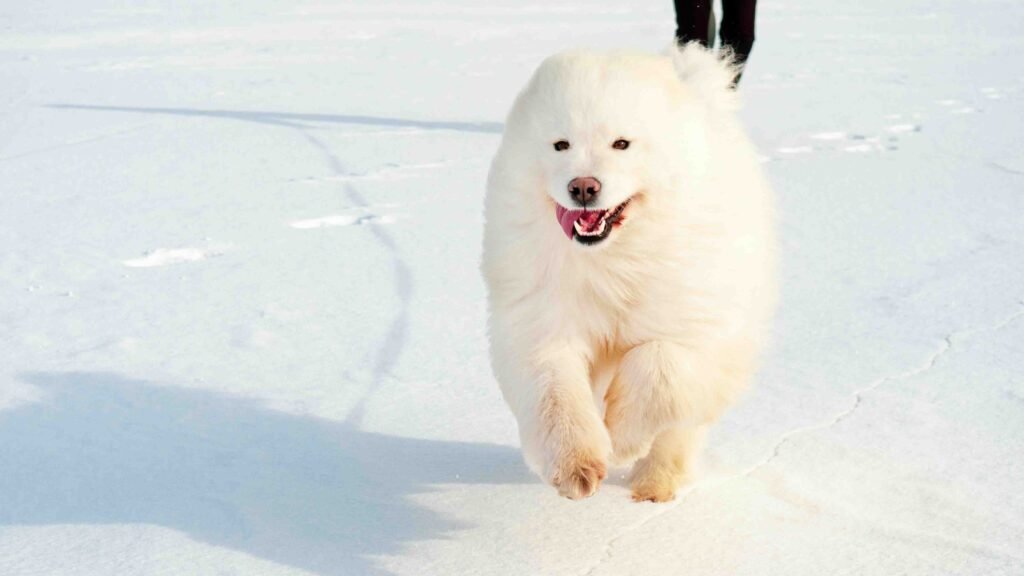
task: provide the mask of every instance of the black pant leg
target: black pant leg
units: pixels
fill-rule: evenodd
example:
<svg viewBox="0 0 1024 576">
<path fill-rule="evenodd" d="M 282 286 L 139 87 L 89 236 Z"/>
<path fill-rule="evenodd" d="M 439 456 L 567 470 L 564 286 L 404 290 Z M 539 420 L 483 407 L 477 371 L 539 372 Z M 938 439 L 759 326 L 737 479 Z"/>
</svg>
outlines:
<svg viewBox="0 0 1024 576">
<path fill-rule="evenodd" d="M 696 40 L 706 47 L 708 46 L 708 29 L 713 0 L 674 0 L 677 27 L 676 36 L 677 42 L 681 45 Z"/>
<path fill-rule="evenodd" d="M 756 0 L 722 0 L 723 6 L 723 12 L 720 33 L 720 37 L 723 45 L 731 47 L 735 56 L 736 61 L 741 64 L 747 60 L 751 51 L 754 40 Z"/>
</svg>

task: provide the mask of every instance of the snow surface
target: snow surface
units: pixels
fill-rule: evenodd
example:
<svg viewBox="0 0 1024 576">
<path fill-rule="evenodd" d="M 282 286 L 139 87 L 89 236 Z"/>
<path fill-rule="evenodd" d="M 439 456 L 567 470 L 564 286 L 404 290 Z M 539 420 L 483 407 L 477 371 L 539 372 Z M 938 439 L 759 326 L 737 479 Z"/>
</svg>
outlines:
<svg viewBox="0 0 1024 576">
<path fill-rule="evenodd" d="M 1024 574 L 1024 59 L 1024 5 L 1013 0 L 762 2 L 757 45 L 742 86 L 747 121 L 779 194 L 784 262 L 783 301 L 771 349 L 754 389 L 712 432 L 706 476 L 669 505 L 633 504 L 620 473 L 584 503 L 563 500 L 527 472 L 518 454 L 514 423 L 487 365 L 483 284 L 478 274 L 484 178 L 511 99 L 543 55 L 577 45 L 663 48 L 673 32 L 671 3 L 381 0 L 376 2 L 216 2 L 43 0 L 0 4 L 0 432 L 0 575 L 289 575 Z"/>
</svg>

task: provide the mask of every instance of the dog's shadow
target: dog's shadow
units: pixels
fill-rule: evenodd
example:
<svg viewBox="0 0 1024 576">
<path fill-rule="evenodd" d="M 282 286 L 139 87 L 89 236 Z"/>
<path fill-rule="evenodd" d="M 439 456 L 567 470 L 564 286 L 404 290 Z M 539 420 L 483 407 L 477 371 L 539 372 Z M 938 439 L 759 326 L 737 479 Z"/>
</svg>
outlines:
<svg viewBox="0 0 1024 576">
<path fill-rule="evenodd" d="M 252 401 L 209 392 L 129 380 L 112 373 L 22 373 L 21 378 L 41 389 L 45 399 L 0 414 L 0 526 L 71 524 L 147 524 L 176 529 L 197 540 L 320 574 L 380 574 L 369 557 L 399 553 L 404 542 L 441 538 L 464 525 L 414 504 L 408 496 L 433 490 L 439 483 L 516 483 L 533 482 L 514 448 L 496 445 L 403 438 L 359 431 L 341 423 L 269 410 Z"/>
</svg>

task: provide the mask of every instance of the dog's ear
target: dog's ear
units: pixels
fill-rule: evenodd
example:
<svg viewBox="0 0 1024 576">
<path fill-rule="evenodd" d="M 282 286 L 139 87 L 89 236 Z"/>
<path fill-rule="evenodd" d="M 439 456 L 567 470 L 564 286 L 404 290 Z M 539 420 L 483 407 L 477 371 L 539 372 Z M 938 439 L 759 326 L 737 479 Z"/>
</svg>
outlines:
<svg viewBox="0 0 1024 576">
<path fill-rule="evenodd" d="M 676 73 L 681 81 L 710 107 L 719 110 L 734 111 L 740 107 L 740 101 L 733 84 L 739 70 L 731 51 L 727 49 L 721 51 L 717 54 L 705 48 L 697 42 L 691 42 L 681 47 L 674 43 L 668 48 L 667 53 L 673 62 Z"/>
</svg>

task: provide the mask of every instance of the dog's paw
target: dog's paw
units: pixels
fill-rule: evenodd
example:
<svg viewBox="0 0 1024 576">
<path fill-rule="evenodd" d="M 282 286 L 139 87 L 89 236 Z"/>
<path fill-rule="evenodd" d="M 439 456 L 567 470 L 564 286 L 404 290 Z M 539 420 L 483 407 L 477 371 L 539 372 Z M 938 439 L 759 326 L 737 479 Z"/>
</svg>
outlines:
<svg viewBox="0 0 1024 576">
<path fill-rule="evenodd" d="M 574 410 L 563 404 L 554 403 L 553 408 L 543 413 L 542 420 L 546 426 L 543 443 L 545 464 L 543 477 L 558 490 L 560 495 L 574 500 L 588 497 L 596 492 L 601 482 L 607 476 L 607 464 L 611 448 L 611 442 L 599 415 L 591 403 Z"/>
<path fill-rule="evenodd" d="M 586 498 L 594 494 L 600 486 L 601 481 L 605 479 L 607 474 L 607 466 L 601 458 L 577 455 L 571 457 L 567 457 L 557 464 L 552 479 L 552 484 L 557 488 L 559 495 L 574 500 Z"/>
<path fill-rule="evenodd" d="M 674 499 L 679 486 L 691 480 L 686 472 L 674 465 L 665 466 L 657 461 L 660 454 L 655 453 L 640 462 L 635 466 L 630 478 L 630 486 L 632 499 L 636 502 L 648 501 L 657 503 L 670 501 Z M 682 459 L 673 458 L 673 465 Z"/>
<path fill-rule="evenodd" d="M 634 502 L 648 501 L 658 503 L 672 501 L 675 497 L 677 488 L 681 482 L 682 478 L 673 475 L 670 471 L 644 465 L 642 461 L 634 470 L 630 480 L 631 495 Z"/>
<path fill-rule="evenodd" d="M 633 501 L 667 502 L 674 499 L 679 487 L 693 481 L 698 472 L 697 457 L 701 446 L 705 428 L 688 428 L 680 427 L 661 434 L 655 441 L 650 453 L 633 467 L 629 480 Z"/>
<path fill-rule="evenodd" d="M 652 502 L 659 503 L 671 501 L 675 498 L 676 490 L 674 486 L 655 483 L 644 483 L 646 484 L 635 485 L 631 486 L 631 496 L 633 501 L 638 502 L 643 502 L 647 501 Z"/>
</svg>

